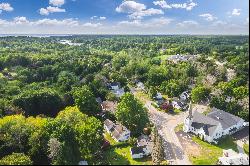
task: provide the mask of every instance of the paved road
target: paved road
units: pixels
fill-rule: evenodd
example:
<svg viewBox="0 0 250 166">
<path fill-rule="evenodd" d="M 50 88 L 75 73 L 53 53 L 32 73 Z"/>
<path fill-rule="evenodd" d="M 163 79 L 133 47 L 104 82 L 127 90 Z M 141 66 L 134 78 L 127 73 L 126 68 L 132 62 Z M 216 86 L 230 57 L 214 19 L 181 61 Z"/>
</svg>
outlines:
<svg viewBox="0 0 250 166">
<path fill-rule="evenodd" d="M 145 106 L 149 111 L 150 120 L 154 123 L 163 139 L 163 143 L 165 155 L 166 160 L 170 161 L 170 164 L 175 165 L 191 165 L 191 164 L 180 143 L 179 140 L 176 135 L 174 129 L 178 124 L 183 123 L 184 119 L 187 115 L 187 112 L 183 113 L 182 114 L 173 116 L 166 113 L 160 112 L 155 108 L 151 105 L 151 101 L 148 101 L 145 105 Z"/>
</svg>

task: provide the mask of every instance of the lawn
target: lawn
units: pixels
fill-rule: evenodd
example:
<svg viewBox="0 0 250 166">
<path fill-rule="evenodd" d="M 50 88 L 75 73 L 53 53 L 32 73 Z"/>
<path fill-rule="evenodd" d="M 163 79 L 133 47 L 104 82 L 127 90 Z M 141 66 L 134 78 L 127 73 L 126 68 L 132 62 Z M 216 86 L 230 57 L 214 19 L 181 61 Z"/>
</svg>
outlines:
<svg viewBox="0 0 250 166">
<path fill-rule="evenodd" d="M 152 162 L 150 157 L 141 159 L 132 159 L 130 152 L 130 150 L 131 146 L 126 143 L 118 143 L 113 140 L 111 136 L 107 133 L 105 133 L 105 138 L 111 143 L 111 147 L 104 152 L 105 163 L 111 165 L 152 165 Z"/>
<path fill-rule="evenodd" d="M 243 144 L 243 148 L 245 152 L 245 153 L 249 155 L 249 144 Z"/>
<path fill-rule="evenodd" d="M 174 131 L 176 132 L 184 130 L 183 129 L 183 125 L 185 124 L 182 123 L 180 124 L 179 124 L 175 127 Z"/>
<path fill-rule="evenodd" d="M 199 156 L 188 156 L 190 157 L 190 161 L 195 165 L 216 165 L 217 163 L 218 158 L 222 156 L 223 154 L 223 149 L 232 149 L 238 152 L 236 143 L 234 143 L 232 137 L 227 137 L 221 140 L 218 145 L 209 144 L 209 143 L 203 141 L 196 137 L 193 137 L 192 140 L 200 146 L 200 149 L 201 151 Z"/>
<path fill-rule="evenodd" d="M 144 102 L 151 100 L 149 96 L 145 93 L 140 91 L 139 91 L 135 93 L 135 97 L 137 97 L 137 99 L 141 101 L 142 103 L 146 103 Z"/>
<path fill-rule="evenodd" d="M 119 143 L 114 140 L 109 133 L 105 132 L 104 134 L 104 138 L 108 141 L 109 141 L 110 145 L 118 145 Z"/>
</svg>

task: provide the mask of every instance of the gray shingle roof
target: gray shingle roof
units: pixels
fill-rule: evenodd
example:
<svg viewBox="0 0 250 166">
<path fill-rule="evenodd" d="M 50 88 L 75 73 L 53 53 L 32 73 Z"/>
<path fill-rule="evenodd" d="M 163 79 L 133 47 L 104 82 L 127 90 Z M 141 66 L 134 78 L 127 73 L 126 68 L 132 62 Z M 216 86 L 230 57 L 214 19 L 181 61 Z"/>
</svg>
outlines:
<svg viewBox="0 0 250 166">
<path fill-rule="evenodd" d="M 214 108 L 213 107 L 211 114 L 210 112 L 207 116 L 221 123 L 222 127 L 224 130 L 232 126 L 237 124 L 238 122 L 242 120 L 242 119 L 227 112 Z"/>
<path fill-rule="evenodd" d="M 196 110 L 193 115 L 193 120 L 192 127 L 194 127 L 196 129 L 204 128 L 202 129 L 204 130 L 206 135 L 212 136 L 216 129 L 219 124 L 219 122 L 215 120 L 214 119 L 197 112 Z"/>
</svg>

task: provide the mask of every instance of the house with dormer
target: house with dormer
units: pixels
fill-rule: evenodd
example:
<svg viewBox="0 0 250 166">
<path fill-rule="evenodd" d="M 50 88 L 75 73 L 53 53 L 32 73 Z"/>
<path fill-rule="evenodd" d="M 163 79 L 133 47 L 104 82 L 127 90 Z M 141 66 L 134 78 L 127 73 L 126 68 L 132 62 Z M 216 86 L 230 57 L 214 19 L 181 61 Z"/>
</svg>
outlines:
<svg viewBox="0 0 250 166">
<path fill-rule="evenodd" d="M 212 111 L 206 115 L 200 113 L 195 110 L 193 114 L 192 110 L 192 106 L 190 103 L 189 110 L 189 114 L 187 118 L 184 121 L 183 131 L 186 132 L 190 132 L 200 137 L 201 139 L 206 141 L 210 143 L 213 143 L 217 144 L 219 139 L 227 135 L 230 135 L 240 130 L 249 124 L 239 117 L 236 116 L 224 111 L 214 108 L 212 108 Z"/>
</svg>

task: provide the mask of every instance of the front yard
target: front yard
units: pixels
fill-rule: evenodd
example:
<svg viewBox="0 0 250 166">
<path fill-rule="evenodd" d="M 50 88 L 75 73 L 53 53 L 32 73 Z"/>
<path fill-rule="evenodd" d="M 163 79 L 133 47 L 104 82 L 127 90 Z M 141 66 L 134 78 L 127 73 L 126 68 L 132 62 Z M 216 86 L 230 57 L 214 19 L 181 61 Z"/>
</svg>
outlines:
<svg viewBox="0 0 250 166">
<path fill-rule="evenodd" d="M 233 141 L 232 137 L 229 136 L 221 140 L 218 145 L 208 144 L 210 143 L 205 142 L 194 136 L 192 139 L 199 147 L 200 151 L 199 155 L 190 155 L 189 157 L 192 164 L 197 165 L 216 165 L 219 157 L 221 157 L 223 154 L 223 149 L 232 149 L 237 152 L 238 152 L 237 146 L 235 142 Z"/>
<path fill-rule="evenodd" d="M 144 158 L 140 159 L 132 159 L 130 152 L 130 150 L 131 146 L 127 143 L 117 143 L 115 140 L 114 142 L 113 138 L 107 133 L 104 134 L 106 140 L 108 140 L 109 141 L 111 146 L 106 150 L 104 152 L 104 156 L 105 162 L 103 163 L 110 165 L 152 165 L 152 162 L 151 157 Z"/>
</svg>

